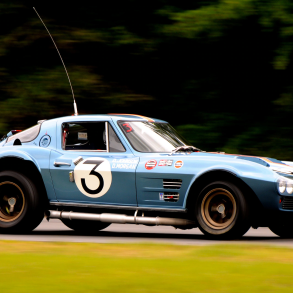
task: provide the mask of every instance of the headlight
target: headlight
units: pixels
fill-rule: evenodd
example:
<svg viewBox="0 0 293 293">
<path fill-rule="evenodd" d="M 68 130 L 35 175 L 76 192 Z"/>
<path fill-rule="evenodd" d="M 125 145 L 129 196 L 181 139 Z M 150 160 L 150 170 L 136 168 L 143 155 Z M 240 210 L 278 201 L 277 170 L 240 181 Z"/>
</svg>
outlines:
<svg viewBox="0 0 293 293">
<path fill-rule="evenodd" d="M 293 180 L 288 179 L 285 177 L 280 176 L 280 177 L 277 182 L 278 189 L 281 194 L 285 193 L 285 190 L 288 194 L 292 194 L 293 192 Z"/>
<path fill-rule="evenodd" d="M 284 193 L 286 188 L 286 181 L 282 180 L 279 180 L 278 183 L 278 188 L 280 193 Z"/>
<path fill-rule="evenodd" d="M 292 194 L 293 192 L 293 183 L 289 182 L 288 181 L 286 189 L 287 193 Z"/>
</svg>

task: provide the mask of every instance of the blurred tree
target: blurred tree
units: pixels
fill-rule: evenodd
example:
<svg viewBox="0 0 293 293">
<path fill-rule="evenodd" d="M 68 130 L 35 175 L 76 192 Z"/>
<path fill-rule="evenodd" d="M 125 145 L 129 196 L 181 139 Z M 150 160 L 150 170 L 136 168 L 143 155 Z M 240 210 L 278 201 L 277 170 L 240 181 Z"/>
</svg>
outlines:
<svg viewBox="0 0 293 293">
<path fill-rule="evenodd" d="M 251 0 L 187 1 L 164 0 L 136 1 L 132 0 L 118 1 L 97 1 L 88 5 L 75 4 L 65 1 L 53 1 L 42 3 L 35 1 L 22 2 L 2 0 L 0 6 L 0 103 L 1 109 L 0 132 L 4 133 L 13 128 L 27 127 L 41 119 L 70 115 L 73 111 L 69 85 L 56 51 L 47 33 L 32 9 L 34 5 L 46 23 L 60 50 L 71 77 L 80 113 L 128 112 L 164 119 L 171 123 L 197 147 L 210 151 L 217 150 L 254 155 L 263 155 L 292 160 L 293 130 L 291 115 L 293 108 L 293 16 L 293 2 L 288 0 Z"/>
</svg>

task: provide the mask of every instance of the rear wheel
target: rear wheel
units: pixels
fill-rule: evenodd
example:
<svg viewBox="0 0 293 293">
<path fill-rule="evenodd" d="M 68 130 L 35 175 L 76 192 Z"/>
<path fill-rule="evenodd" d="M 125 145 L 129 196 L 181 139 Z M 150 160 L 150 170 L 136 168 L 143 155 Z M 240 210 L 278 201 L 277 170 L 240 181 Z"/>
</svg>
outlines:
<svg viewBox="0 0 293 293">
<path fill-rule="evenodd" d="M 30 232 L 40 224 L 44 216 L 44 201 L 38 193 L 38 191 L 34 183 L 26 176 L 17 172 L 11 171 L 0 172 L 0 233 L 17 233 Z"/>
<path fill-rule="evenodd" d="M 238 238 L 245 234 L 250 227 L 249 220 L 249 211 L 247 202 L 241 190 L 233 183 L 224 181 L 216 181 L 205 186 L 198 196 L 196 203 L 196 216 L 200 229 L 204 234 L 216 239 Z"/>
<path fill-rule="evenodd" d="M 293 238 L 293 231 L 291 223 L 278 223 L 280 224 L 271 225 L 269 228 L 272 232 L 279 236 L 283 238 Z"/>
<path fill-rule="evenodd" d="M 61 221 L 69 228 L 75 230 L 76 232 L 88 234 L 97 234 L 97 232 L 104 229 L 108 227 L 112 223 L 107 223 L 95 221 L 78 220 L 74 220 L 62 219 Z"/>
</svg>

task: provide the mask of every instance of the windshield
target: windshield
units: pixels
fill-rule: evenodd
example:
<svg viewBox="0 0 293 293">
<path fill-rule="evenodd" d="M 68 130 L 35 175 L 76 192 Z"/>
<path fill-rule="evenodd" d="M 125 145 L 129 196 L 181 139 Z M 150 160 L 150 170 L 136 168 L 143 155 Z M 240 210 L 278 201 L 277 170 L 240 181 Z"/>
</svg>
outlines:
<svg viewBox="0 0 293 293">
<path fill-rule="evenodd" d="M 124 134 L 132 146 L 136 151 L 143 152 L 170 152 L 176 148 L 180 146 L 188 145 L 188 143 L 178 134 L 174 128 L 167 123 L 138 122 L 119 121 L 118 123 Z"/>
</svg>

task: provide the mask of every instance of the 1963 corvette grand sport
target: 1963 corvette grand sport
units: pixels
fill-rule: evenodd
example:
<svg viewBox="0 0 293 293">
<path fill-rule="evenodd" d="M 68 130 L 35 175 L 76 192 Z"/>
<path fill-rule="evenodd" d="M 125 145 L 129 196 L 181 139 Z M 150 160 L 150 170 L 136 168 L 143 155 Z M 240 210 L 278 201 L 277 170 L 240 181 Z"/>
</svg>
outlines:
<svg viewBox="0 0 293 293">
<path fill-rule="evenodd" d="M 251 227 L 268 227 L 280 237 L 293 237 L 293 168 L 290 162 L 283 162 L 270 158 L 233 155 L 222 153 L 208 153 L 187 144 L 167 122 L 136 115 L 118 114 L 90 115 L 72 116 L 49 120 L 39 121 L 37 125 L 23 131 L 11 131 L 0 141 L 0 233 L 10 233 L 30 231 L 39 225 L 45 215 L 47 219 L 58 218 L 67 226 L 77 231 L 93 233 L 105 228 L 112 223 L 128 223 L 150 225 L 167 225 L 183 229 L 198 227 L 205 234 L 214 238 L 233 238 L 242 236 Z"/>
</svg>

